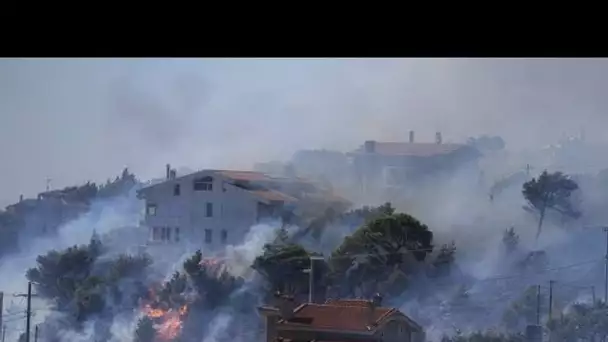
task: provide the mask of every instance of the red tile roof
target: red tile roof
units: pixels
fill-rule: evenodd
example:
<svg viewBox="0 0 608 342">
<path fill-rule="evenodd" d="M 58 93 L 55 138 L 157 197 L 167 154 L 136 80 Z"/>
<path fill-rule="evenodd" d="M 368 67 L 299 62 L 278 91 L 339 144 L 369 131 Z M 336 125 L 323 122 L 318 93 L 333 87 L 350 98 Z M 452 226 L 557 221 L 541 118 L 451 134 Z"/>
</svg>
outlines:
<svg viewBox="0 0 608 342">
<path fill-rule="evenodd" d="M 320 329 L 338 330 L 347 331 L 368 331 L 368 326 L 379 324 L 382 320 L 398 310 L 391 308 L 380 307 L 375 309 L 370 321 L 369 313 L 370 308 L 359 303 L 352 306 L 346 301 L 337 305 L 335 301 L 333 304 L 303 304 L 295 310 L 293 319 L 286 322 L 282 320 L 282 324 L 296 326 L 305 326 Z"/>
<path fill-rule="evenodd" d="M 365 307 L 369 307 L 369 302 L 368 300 L 358 299 L 330 299 L 325 302 L 325 304 L 329 305 L 342 306 L 350 306 Z"/>
<path fill-rule="evenodd" d="M 440 144 L 434 143 L 413 143 L 391 142 L 375 142 L 375 153 L 385 155 L 387 155 L 421 157 L 428 157 L 436 155 L 440 155 L 449 154 L 463 148 L 468 148 L 468 145 L 458 144 L 450 144 L 444 143 Z M 353 153 L 365 153 L 365 146 L 362 146 Z"/>
</svg>

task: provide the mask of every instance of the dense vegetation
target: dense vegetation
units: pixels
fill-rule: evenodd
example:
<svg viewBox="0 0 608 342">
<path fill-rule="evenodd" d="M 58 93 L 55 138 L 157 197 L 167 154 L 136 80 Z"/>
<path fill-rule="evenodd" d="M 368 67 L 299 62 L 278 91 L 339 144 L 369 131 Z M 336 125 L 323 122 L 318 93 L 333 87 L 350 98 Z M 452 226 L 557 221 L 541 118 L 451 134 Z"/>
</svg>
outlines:
<svg viewBox="0 0 608 342">
<path fill-rule="evenodd" d="M 121 255 L 111 258 L 102 258 L 104 251 L 104 247 L 99 239 L 94 236 L 88 245 L 74 246 L 62 251 L 51 251 L 37 258 L 37 266 L 28 270 L 26 274 L 28 280 L 33 282 L 36 295 L 53 304 L 51 309 L 65 314 L 68 325 L 75 329 L 82 329 L 82 324 L 92 318 L 104 317 L 110 317 L 124 310 L 129 310 L 137 306 L 140 299 L 147 295 L 146 272 L 152 260 L 146 255 L 139 256 Z M 50 329 L 45 329 L 45 338 L 49 341 L 61 341 L 57 331 Z M 109 327 L 100 331 L 95 332 L 102 336 L 109 336 Z"/>
<path fill-rule="evenodd" d="M 285 229 L 278 230 L 275 239 L 266 245 L 251 266 L 262 277 L 264 285 L 262 296 L 267 298 L 277 290 L 303 300 L 309 295 L 309 269 L 314 262 L 314 293 L 316 301 L 328 297 L 369 297 L 378 291 L 390 299 L 407 292 L 411 284 L 421 279 L 448 278 L 455 266 L 456 248 L 454 244 L 437 244 L 432 229 L 409 214 L 397 212 L 389 202 L 378 207 L 366 207 L 343 213 L 328 210 L 313 220 L 305 234 L 289 235 Z M 38 257 L 37 266 L 27 271 L 27 278 L 34 283 L 36 294 L 52 303 L 53 309 L 63 313 L 68 319 L 63 324 L 75 330 L 83 329 L 85 322 L 109 320 L 121 312 L 140 312 L 144 307 L 169 312 L 179 312 L 183 326 L 171 340 L 184 342 L 199 339 L 209 331 L 210 315 L 230 306 L 232 313 L 252 316 L 260 299 L 258 289 L 249 289 L 243 279 L 233 276 L 218 263 L 206 261 L 200 251 L 191 256 L 168 281 L 157 285 L 149 276 L 151 261 L 147 255 L 122 255 L 109 257 L 98 237 L 93 236 L 89 244 L 51 252 Z M 522 192 L 529 205 L 527 209 L 539 216 L 538 236 L 547 213 L 552 211 L 571 218 L 580 214 L 570 201 L 570 196 L 577 188 L 577 184 L 563 174 L 543 172 L 540 176 L 526 183 Z M 578 304 L 562 316 L 547 323 L 546 328 L 552 332 L 555 341 L 591 341 L 603 338 L 608 327 L 607 309 L 603 303 L 598 302 L 591 305 Z M 446 337 L 443 342 L 523 342 L 523 336 L 509 332 L 520 331 L 535 313 L 537 299 L 534 288 L 530 288 L 504 312 L 502 331 L 483 331 Z M 328 225 L 337 223 L 359 227 L 328 255 L 313 253 L 300 244 L 298 240 L 308 235 L 318 239 Z M 63 190 L 76 201 L 90 203 L 93 199 L 115 196 L 136 183 L 135 177 L 124 171 L 122 177 L 101 187 L 92 184 Z M 133 333 L 133 340 L 140 342 L 154 341 L 162 332 L 157 319 L 143 315 Z M 506 257 L 521 249 L 516 231 L 512 227 L 505 230 L 502 240 Z M 96 340 L 107 341 L 110 331 L 108 325 L 95 326 Z M 43 330 L 46 341 L 61 341 L 56 331 L 50 328 Z M 0 224 L 11 217 L 0 215 Z M 463 285 L 461 298 L 468 296 Z M 240 333 L 235 327 L 233 334 Z"/>
<path fill-rule="evenodd" d="M 317 296 L 346 297 L 361 296 L 368 297 L 377 292 L 396 296 L 406 290 L 408 279 L 421 275 L 441 276 L 449 273 L 450 266 L 454 259 L 455 245 L 443 245 L 439 252 L 434 254 L 433 234 L 428 227 L 410 215 L 403 213 L 396 213 L 393 207 L 388 203 L 379 207 L 358 209 L 342 216 L 350 220 L 356 219 L 363 223 L 352 235 L 347 237 L 331 255 L 311 261 L 311 257 L 318 256 L 307 251 L 287 236 L 285 231 L 280 231 L 275 241 L 264 246 L 263 254 L 256 258 L 253 267 L 266 278 L 270 290 L 288 292 L 292 295 L 304 298 L 308 293 L 309 276 L 305 272 L 314 261 L 314 292 Z M 428 259 L 432 253 L 434 258 Z"/>
<path fill-rule="evenodd" d="M 41 193 L 36 199 L 25 199 L 10 206 L 4 211 L 0 210 L 0 256 L 18 251 L 20 236 L 25 236 L 29 237 L 56 232 L 57 228 L 66 222 L 88 211 L 93 201 L 100 201 L 120 196 L 126 193 L 138 184 L 136 177 L 125 168 L 113 181 L 109 180 L 104 184 L 100 185 L 90 182 L 80 186 L 73 186 Z"/>
<path fill-rule="evenodd" d="M 548 173 L 545 169 L 538 178 L 534 178 L 524 184 L 522 192 L 524 197 L 528 203 L 525 209 L 538 215 L 538 222 L 536 238 L 540 236 L 543 223 L 549 210 L 552 210 L 561 215 L 562 219 L 573 218 L 577 218 L 582 214 L 572 205 L 571 196 L 574 191 L 578 189 L 578 184 L 561 172 Z"/>
</svg>

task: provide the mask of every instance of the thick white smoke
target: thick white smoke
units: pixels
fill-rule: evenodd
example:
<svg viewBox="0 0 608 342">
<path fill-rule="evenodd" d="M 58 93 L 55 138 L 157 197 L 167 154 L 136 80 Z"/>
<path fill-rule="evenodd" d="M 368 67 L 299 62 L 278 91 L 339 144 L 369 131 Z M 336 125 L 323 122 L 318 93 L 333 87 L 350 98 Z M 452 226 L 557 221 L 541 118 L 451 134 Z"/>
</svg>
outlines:
<svg viewBox="0 0 608 342">
<path fill-rule="evenodd" d="M 27 290 L 27 281 L 25 274 L 28 269 L 37 266 L 36 258 L 52 250 L 61 250 L 75 245 L 88 244 L 94 233 L 99 236 L 108 250 L 104 258 L 122 253 L 134 253 L 146 242 L 147 232 L 138 228 L 142 210 L 142 204 L 133 191 L 127 195 L 108 200 L 94 202 L 88 212 L 58 228 L 56 236 L 32 239 L 28 247 L 17 254 L 8 256 L 0 260 L 0 289 L 5 290 L 5 318 L 8 340 L 16 340 L 25 330 L 24 314 L 26 307 L 23 298 L 12 298 L 11 294 L 24 294 Z M 230 273 L 236 276 L 244 277 L 250 275 L 250 266 L 255 258 L 261 253 L 264 245 L 275 238 L 277 230 L 283 225 L 278 220 L 252 226 L 241 244 L 228 246 L 220 253 Z M 180 271 L 184 260 L 192 256 L 193 250 L 176 254 L 174 260 L 168 260 L 167 254 L 153 248 L 146 248 L 147 253 L 151 255 L 153 262 L 152 268 L 167 280 L 176 271 Z M 137 314 L 131 312 L 117 315 L 111 319 L 110 326 L 111 342 L 131 342 L 137 319 Z M 34 296 L 32 327 L 41 323 L 57 325 L 63 318 L 61 314 L 50 310 L 50 304 Z M 61 340 L 67 342 L 93 341 L 96 324 L 100 324 L 101 319 L 86 322 L 82 330 L 59 329 Z M 225 308 L 213 316 L 213 320 L 219 323 L 210 325 L 212 329 L 204 339 L 214 341 L 226 332 L 228 321 L 232 319 L 230 308 Z M 163 261 L 155 266 L 154 260 Z M 251 284 L 247 282 L 246 287 L 251 288 Z"/>
<path fill-rule="evenodd" d="M 122 241 L 121 245 L 115 242 L 107 244 L 110 248 L 110 252 L 129 252 L 131 246 L 136 246 L 142 242 L 136 239 L 143 237 L 145 242 L 145 235 L 131 233 L 137 229 L 141 211 L 141 205 L 134 192 L 125 195 L 108 200 L 94 202 L 88 212 L 58 228 L 57 235 L 50 237 L 31 237 L 28 244 L 15 255 L 9 255 L 0 259 L 0 289 L 5 292 L 5 315 L 19 315 L 23 317 L 26 310 L 25 300 L 21 297 L 13 299 L 12 295 L 27 293 L 27 280 L 25 275 L 27 270 L 37 265 L 36 258 L 52 250 L 61 250 L 76 245 L 87 244 L 95 232 L 103 238 L 107 236 L 112 237 L 114 233 L 120 235 L 122 239 L 112 239 L 112 241 Z M 34 314 L 32 320 L 32 327 L 43 322 L 53 313 L 47 303 L 34 296 L 32 307 Z M 25 330 L 25 319 L 18 320 L 5 320 L 7 329 L 7 340 L 16 340 Z M 74 334 L 65 337 L 65 341 L 79 341 Z"/>
<path fill-rule="evenodd" d="M 521 208 L 525 202 L 521 194 L 521 186 L 525 180 L 538 174 L 542 169 L 536 168 L 528 178 L 516 179 L 491 201 L 487 194 L 494 181 L 521 171 L 525 165 L 519 164 L 484 178 L 477 172 L 466 170 L 452 174 L 441 182 L 421 184 L 412 192 L 414 196 L 388 197 L 399 210 L 412 214 L 428 225 L 436 236 L 436 246 L 455 241 L 457 246 L 456 261 L 459 270 L 446 285 L 421 280 L 420 284 L 413 282 L 402 297 L 389 301 L 425 325 L 432 339 L 444 334 L 452 334 L 454 330 L 483 329 L 501 325 L 503 312 L 530 285 L 542 285 L 545 292 L 550 279 L 556 281 L 555 295 L 565 308 L 575 300 L 589 300 L 593 285 L 597 290 L 597 296 L 601 299 L 602 271 L 602 258 L 605 247 L 605 237 L 600 228 L 583 228 L 587 225 L 601 224 L 608 216 L 596 208 L 592 219 L 563 224 L 547 220 L 538 244 L 534 240 L 537 219 Z M 17 314 L 25 309 L 23 298 L 12 298 L 12 294 L 24 293 L 28 289 L 24 271 L 36 265 L 36 257 L 54 249 L 63 249 L 73 245 L 87 243 L 95 231 L 110 244 L 110 253 L 133 252 L 133 248 L 145 242 L 147 232 L 136 229 L 141 217 L 141 202 L 132 194 L 111 200 L 93 203 L 89 212 L 62 226 L 55 237 L 32 239 L 27 249 L 0 260 L 0 287 L 5 293 L 5 314 L 8 340 L 15 340 L 23 330 L 26 323 Z M 281 222 L 272 222 L 253 226 L 241 245 L 229 246 L 220 253 L 231 274 L 248 278 L 247 289 L 255 288 L 255 277 L 249 277 L 251 263 L 262 251 L 263 246 L 274 238 Z M 234 322 L 249 320 L 255 325 L 258 316 L 245 317 L 226 307 L 212 314 L 210 329 L 201 339 L 207 342 L 225 341 Z M 589 179 L 582 189 L 582 209 L 605 207 L 606 199 L 602 192 L 608 185 L 594 170 L 585 170 Z M 329 228 L 320 243 L 315 246 L 312 241 L 304 240 L 305 247 L 328 253 L 339 244 L 344 236 L 351 233 L 357 227 L 336 225 Z M 113 342 L 131 341 L 136 319 L 132 313 L 113 317 L 110 330 Z M 544 250 L 548 261 L 545 272 L 523 273 L 512 265 L 532 250 Z M 502 246 L 502 232 L 512 226 L 519 235 L 522 253 L 509 257 L 505 256 Z M 96 321 L 91 321 L 79 332 L 65 330 L 62 339 L 68 342 L 90 340 Z M 33 325 L 43 322 L 51 314 L 45 302 L 35 299 Z M 175 266 L 166 271 L 161 275 L 169 277 L 193 251 L 189 251 L 174 259 L 158 258 Z M 549 161 L 546 166 L 552 171 L 556 170 Z M 155 260 L 154 249 L 147 249 Z M 460 298 L 463 292 L 467 293 L 467 299 Z M 562 157 L 560 166 L 565 165 Z"/>
<path fill-rule="evenodd" d="M 239 277 L 245 277 L 251 274 L 251 269 L 250 267 L 257 256 L 261 255 L 264 245 L 272 241 L 276 236 L 277 230 L 282 227 L 281 221 L 272 221 L 252 226 L 244 238 L 244 242 L 239 245 L 228 245 L 223 253 L 229 272 L 233 275 Z M 297 227 L 291 227 L 292 230 Z"/>
</svg>

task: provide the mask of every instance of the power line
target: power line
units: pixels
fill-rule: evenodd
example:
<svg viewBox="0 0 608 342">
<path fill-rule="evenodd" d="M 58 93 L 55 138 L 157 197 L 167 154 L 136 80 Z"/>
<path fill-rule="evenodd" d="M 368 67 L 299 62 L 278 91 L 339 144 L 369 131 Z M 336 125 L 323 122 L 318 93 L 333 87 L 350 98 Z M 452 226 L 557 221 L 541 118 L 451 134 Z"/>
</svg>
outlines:
<svg viewBox="0 0 608 342">
<path fill-rule="evenodd" d="M 520 278 L 535 278 L 540 276 L 538 274 L 531 276 L 525 272 L 520 272 L 522 273 L 517 273 L 509 275 L 502 275 L 480 279 L 473 281 L 476 283 L 481 282 L 492 281 L 513 279 Z M 549 268 L 539 269 L 537 273 L 543 272 L 547 272 L 558 271 L 577 267 L 593 263 L 604 260 L 603 258 L 600 259 L 590 260 L 571 264 Z"/>
<path fill-rule="evenodd" d="M 5 315 L 4 314 L 5 319 L 7 317 L 11 318 L 9 317 L 12 317 L 26 314 L 26 311 L 24 310 L 21 311 L 12 313 Z"/>
<path fill-rule="evenodd" d="M 577 289 L 588 289 L 594 286 L 590 285 L 574 285 L 570 283 L 567 283 L 557 282 L 553 284 L 555 285 L 568 288 Z"/>
<path fill-rule="evenodd" d="M 24 316 L 16 317 L 11 318 L 13 319 L 5 320 L 4 323 L 8 323 L 15 322 L 19 321 L 27 317 L 25 316 L 27 315 L 22 315 Z"/>
</svg>

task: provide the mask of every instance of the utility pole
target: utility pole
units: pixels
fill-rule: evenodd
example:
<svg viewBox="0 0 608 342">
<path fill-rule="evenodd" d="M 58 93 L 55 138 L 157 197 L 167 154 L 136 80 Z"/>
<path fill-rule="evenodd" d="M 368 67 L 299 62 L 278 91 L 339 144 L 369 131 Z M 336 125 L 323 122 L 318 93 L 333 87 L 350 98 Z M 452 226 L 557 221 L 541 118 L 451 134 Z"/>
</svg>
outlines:
<svg viewBox="0 0 608 342">
<path fill-rule="evenodd" d="M 2 325 L 2 340 L 0 341 L 5 342 L 6 328 L 5 324 L 3 327 Z"/>
<path fill-rule="evenodd" d="M 39 327 L 37 324 L 35 327 L 34 340 L 34 342 L 37 342 L 38 341 L 38 337 Z"/>
<path fill-rule="evenodd" d="M 26 328 L 26 342 L 30 342 L 30 334 L 31 314 L 31 307 L 32 287 L 32 283 L 28 282 L 27 303 L 27 307 Z"/>
<path fill-rule="evenodd" d="M 537 287 L 537 311 L 536 323 L 539 327 L 540 325 L 540 317 L 541 299 L 541 287 L 539 284 Z M 25 341 L 28 342 L 30 341 Z"/>
<path fill-rule="evenodd" d="M 323 260 L 323 257 L 315 256 L 311 256 L 309 257 L 310 261 L 310 267 L 307 271 L 306 269 L 305 272 L 309 273 L 309 295 L 308 302 L 311 303 L 313 302 L 314 281 L 314 261 L 319 260 Z"/>
<path fill-rule="evenodd" d="M 18 297 L 27 297 L 26 323 L 25 342 L 30 342 L 31 328 L 31 314 L 32 316 L 31 304 L 32 296 L 34 296 L 32 293 L 32 282 L 28 282 L 28 289 L 27 294 L 17 294 L 13 296 Z"/>
<path fill-rule="evenodd" d="M 555 282 L 556 281 L 550 280 L 549 283 L 549 316 L 549 320 L 550 322 L 552 318 L 553 304 L 553 286 Z"/>
<path fill-rule="evenodd" d="M 0 293 L 0 327 L 4 326 L 3 325 L 3 300 L 4 294 L 1 290 Z"/>
<path fill-rule="evenodd" d="M 608 303 L 608 227 L 603 227 L 603 231 L 606 232 L 606 245 L 605 266 L 605 274 L 604 293 L 604 303 Z"/>
</svg>

